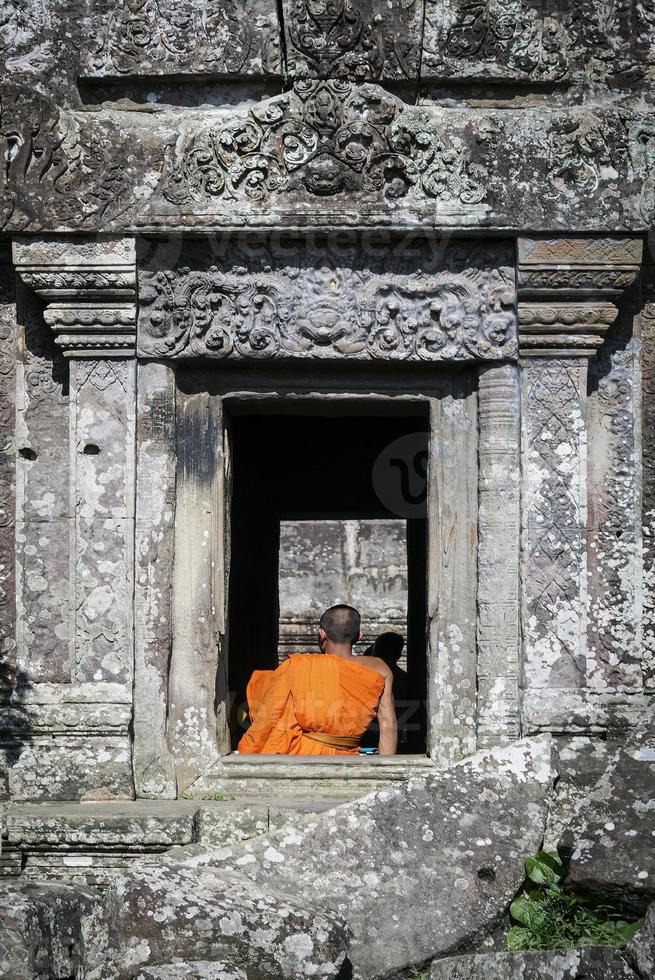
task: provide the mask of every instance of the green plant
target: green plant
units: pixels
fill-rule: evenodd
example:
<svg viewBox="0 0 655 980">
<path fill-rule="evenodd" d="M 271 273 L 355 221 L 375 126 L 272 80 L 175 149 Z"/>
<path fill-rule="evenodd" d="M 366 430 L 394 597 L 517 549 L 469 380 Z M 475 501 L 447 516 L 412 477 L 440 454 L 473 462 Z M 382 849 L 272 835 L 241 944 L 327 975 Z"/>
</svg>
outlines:
<svg viewBox="0 0 655 980">
<path fill-rule="evenodd" d="M 428 973 L 420 968 L 412 968 L 408 975 L 408 980 L 428 980 Z"/>
<path fill-rule="evenodd" d="M 564 890 L 563 885 L 567 871 L 557 852 L 539 851 L 536 856 L 528 858 L 524 861 L 527 880 L 533 885 L 515 899 L 510 908 L 511 917 L 516 923 L 507 934 L 507 945 L 510 950 L 565 948 L 591 944 L 624 947 L 644 921 L 629 922 L 610 906 L 597 904 L 586 898 Z"/>
</svg>

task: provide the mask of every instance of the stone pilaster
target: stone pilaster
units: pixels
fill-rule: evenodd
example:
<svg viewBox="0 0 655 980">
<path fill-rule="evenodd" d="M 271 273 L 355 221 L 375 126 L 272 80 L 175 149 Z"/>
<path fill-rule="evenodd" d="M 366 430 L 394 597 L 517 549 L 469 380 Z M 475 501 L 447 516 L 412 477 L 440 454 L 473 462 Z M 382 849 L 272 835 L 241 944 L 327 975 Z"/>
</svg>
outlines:
<svg viewBox="0 0 655 980">
<path fill-rule="evenodd" d="M 15 576 L 15 456 L 16 450 L 15 437 L 16 349 L 17 334 L 14 277 L 8 249 L 0 243 L 0 690 L 13 689 L 16 684 L 15 633 L 16 607 Z"/>
<path fill-rule="evenodd" d="M 174 370 L 170 364 L 147 362 L 138 365 L 137 430 L 137 480 L 135 548 L 135 655 L 133 750 L 137 796 L 173 798 L 177 795 L 173 759 L 167 740 L 169 677 L 172 643 L 174 534 L 176 489 L 176 387 Z"/>
<path fill-rule="evenodd" d="M 478 440 L 476 383 L 473 374 L 452 374 L 445 379 L 440 397 L 432 399 L 430 405 L 431 436 L 428 476 L 428 525 L 435 536 L 428 549 L 428 605 L 429 645 L 427 686 L 428 700 L 428 743 L 433 760 L 442 766 L 447 766 L 475 751 L 477 743 L 476 718 L 476 612 L 478 482 L 477 477 Z"/>
<path fill-rule="evenodd" d="M 642 671 L 644 686 L 650 691 L 655 690 L 655 265 L 651 260 L 645 267 L 642 295 L 641 328 L 642 356 L 641 372 L 642 386 L 642 414 L 643 428 L 642 445 L 643 477 L 641 517 L 643 532 L 643 656 Z"/>
<path fill-rule="evenodd" d="M 514 363 L 481 368 L 479 380 L 479 440 L 478 453 L 479 469 L 477 635 L 478 660 L 477 671 L 478 706 L 477 738 L 478 748 L 519 737 L 520 599 L 519 582 L 520 474 L 520 397 L 518 368 Z"/>
<path fill-rule="evenodd" d="M 525 730 L 552 727 L 548 714 L 562 692 L 575 693 L 577 710 L 584 714 L 592 668 L 588 643 L 588 552 L 589 530 L 588 481 L 588 366 L 618 314 L 616 298 L 634 279 L 640 259 L 640 243 L 631 240 L 562 238 L 519 240 L 519 325 L 522 401 L 522 448 L 523 498 L 522 510 L 523 652 L 523 718 Z"/>
<path fill-rule="evenodd" d="M 92 798 L 95 791 L 121 796 L 132 795 L 129 737 L 125 720 L 119 734 L 115 724 L 97 726 L 94 705 L 114 704 L 116 717 L 125 718 L 125 706 L 131 702 L 133 678 L 134 494 L 136 380 L 135 375 L 135 253 L 133 240 L 108 238 L 80 239 L 29 239 L 14 241 L 13 261 L 23 286 L 39 297 L 43 305 L 41 323 L 50 326 L 55 345 L 69 361 L 66 439 L 69 456 L 67 466 L 63 458 L 54 468 L 60 482 L 62 470 L 70 474 L 69 499 L 59 506 L 61 577 L 66 580 L 65 620 L 56 631 L 68 647 L 48 659 L 49 701 L 68 705 L 69 733 L 82 741 L 63 740 L 60 752 L 80 753 L 80 777 L 72 792 Z M 39 499 L 27 471 L 21 496 L 26 503 Z M 107 765 L 90 766 L 94 747 L 103 745 Z M 39 645 L 39 634 L 24 632 L 25 655 Z M 47 758 L 56 760 L 58 740 L 56 735 Z M 71 790 L 65 780 L 58 791 L 64 799 Z M 13 779 L 19 786 L 21 777 L 17 769 Z M 85 690 L 86 697 L 76 697 L 76 692 Z M 36 690 L 31 699 L 40 701 Z"/>
</svg>

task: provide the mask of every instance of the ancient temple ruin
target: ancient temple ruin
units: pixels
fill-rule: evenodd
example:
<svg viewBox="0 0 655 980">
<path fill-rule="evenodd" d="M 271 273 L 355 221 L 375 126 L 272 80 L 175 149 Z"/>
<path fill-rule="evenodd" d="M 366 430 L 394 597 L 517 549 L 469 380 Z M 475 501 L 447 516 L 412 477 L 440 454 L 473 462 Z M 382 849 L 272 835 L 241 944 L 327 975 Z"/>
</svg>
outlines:
<svg viewBox="0 0 655 980">
<path fill-rule="evenodd" d="M 554 0 L 251 0 L 114 0 L 108 3 L 23 0 L 0 17 L 0 303 L 2 796 L 13 804 L 256 796 L 344 797 L 382 778 L 397 779 L 527 735 L 615 737 L 643 719 L 654 689 L 655 437 L 652 396 L 655 365 L 655 303 L 648 235 L 655 205 L 652 90 L 655 14 L 648 0 L 611 4 Z M 366 547 L 366 521 L 398 544 L 396 601 L 372 605 L 367 630 L 396 629 L 403 637 L 412 697 L 423 711 L 419 742 L 398 758 L 326 765 L 316 778 L 299 762 L 235 758 L 234 706 L 249 674 L 306 641 L 311 606 L 280 605 L 280 533 L 283 537 L 282 593 L 296 598 L 326 570 L 325 593 L 343 573 L 320 553 L 328 524 L 357 558 L 367 596 L 383 561 Z M 61 859 L 43 854 L 44 831 L 18 818 L 3 855 L 5 869 L 61 874 Z M 174 844 L 192 832 L 181 817 L 163 836 L 111 839 L 120 852 Z M 57 841 L 93 851 L 66 827 Z"/>
</svg>

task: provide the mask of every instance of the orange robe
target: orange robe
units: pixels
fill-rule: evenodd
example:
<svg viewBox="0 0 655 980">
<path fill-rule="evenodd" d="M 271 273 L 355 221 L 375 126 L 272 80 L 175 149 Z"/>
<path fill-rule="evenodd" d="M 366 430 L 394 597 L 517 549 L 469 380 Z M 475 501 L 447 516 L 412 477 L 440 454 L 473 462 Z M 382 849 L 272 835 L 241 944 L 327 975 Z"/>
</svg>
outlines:
<svg viewBox="0 0 655 980">
<path fill-rule="evenodd" d="M 238 752 L 244 754 L 335 755 L 358 754 L 359 748 L 338 748 L 309 739 L 304 732 L 317 732 L 340 736 L 361 736 L 376 715 L 378 703 L 385 683 L 381 674 L 367 666 L 332 654 L 293 654 L 274 671 L 255 671 L 248 684 L 247 697 L 252 725 L 239 741 Z"/>
</svg>

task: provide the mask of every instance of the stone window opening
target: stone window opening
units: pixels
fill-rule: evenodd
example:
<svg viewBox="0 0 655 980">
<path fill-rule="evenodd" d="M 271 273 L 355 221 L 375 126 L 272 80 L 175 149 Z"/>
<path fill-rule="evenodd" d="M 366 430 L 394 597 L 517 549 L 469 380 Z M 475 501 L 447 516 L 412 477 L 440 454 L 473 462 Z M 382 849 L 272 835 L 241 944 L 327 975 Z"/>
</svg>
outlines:
<svg viewBox="0 0 655 980">
<path fill-rule="evenodd" d="M 425 489 L 428 423 L 420 403 L 412 407 L 413 414 L 390 415 L 388 405 L 368 402 L 365 414 L 348 414 L 348 405 L 323 410 L 323 414 L 273 414 L 237 415 L 230 420 L 232 469 L 230 519 L 230 567 L 227 623 L 230 744 L 234 751 L 244 726 L 245 687 L 253 669 L 271 669 L 291 653 L 315 652 L 317 623 L 323 608 L 345 600 L 361 610 L 365 639 L 355 650 L 362 654 L 381 634 L 395 633 L 403 645 L 398 672 L 399 755 L 426 753 L 426 552 L 427 518 Z M 377 746 L 375 723 L 363 742 L 369 747 Z"/>
</svg>

